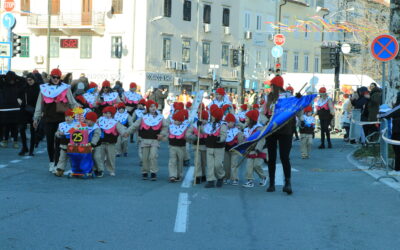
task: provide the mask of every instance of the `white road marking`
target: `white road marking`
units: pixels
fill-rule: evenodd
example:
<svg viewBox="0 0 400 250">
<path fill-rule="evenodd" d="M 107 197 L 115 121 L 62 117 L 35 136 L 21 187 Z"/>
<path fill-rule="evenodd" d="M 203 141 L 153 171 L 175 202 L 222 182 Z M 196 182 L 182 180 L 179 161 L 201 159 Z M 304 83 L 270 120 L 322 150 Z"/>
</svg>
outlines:
<svg viewBox="0 0 400 250">
<path fill-rule="evenodd" d="M 192 167 L 189 167 L 187 171 L 183 181 L 181 185 L 182 188 L 188 188 L 192 187 L 193 181 L 194 170 L 194 166 L 190 166 Z"/>
<path fill-rule="evenodd" d="M 385 171 L 381 170 L 369 170 L 369 168 L 368 166 L 364 166 L 360 164 L 355 160 L 352 158 L 353 152 L 351 152 L 351 153 L 347 155 L 347 160 L 353 165 L 360 169 L 374 178 L 375 180 L 381 176 L 386 175 Z M 381 179 L 380 182 L 400 192 L 400 182 L 395 182 L 395 181 L 391 179 L 385 178 L 386 179 Z"/>
<path fill-rule="evenodd" d="M 178 202 L 177 213 L 175 222 L 174 231 L 176 233 L 186 233 L 187 229 L 187 225 L 189 213 L 189 207 L 190 203 L 188 197 L 188 193 L 180 193 Z"/>
<path fill-rule="evenodd" d="M 13 160 L 9 162 L 12 163 L 13 163 L 13 164 L 21 162 L 21 160 Z"/>
<path fill-rule="evenodd" d="M 9 165 L 0 165 L 0 169 L 3 168 L 7 167 Z"/>
</svg>

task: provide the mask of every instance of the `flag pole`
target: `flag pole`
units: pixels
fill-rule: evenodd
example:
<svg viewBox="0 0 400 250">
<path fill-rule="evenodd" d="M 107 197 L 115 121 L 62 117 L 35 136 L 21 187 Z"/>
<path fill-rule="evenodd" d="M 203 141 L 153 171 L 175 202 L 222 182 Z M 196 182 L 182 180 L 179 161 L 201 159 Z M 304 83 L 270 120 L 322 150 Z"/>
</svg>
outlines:
<svg viewBox="0 0 400 250">
<path fill-rule="evenodd" d="M 194 182 L 193 185 L 196 185 L 196 173 L 199 166 L 199 152 L 200 134 L 201 126 L 197 125 L 198 132 L 197 135 L 196 153 L 195 156 L 195 167 L 193 175 L 195 177 L 193 178 Z M 198 111 L 199 114 L 199 108 L 200 110 L 199 120 L 201 123 L 202 119 L 202 106 L 200 103 Z"/>
</svg>

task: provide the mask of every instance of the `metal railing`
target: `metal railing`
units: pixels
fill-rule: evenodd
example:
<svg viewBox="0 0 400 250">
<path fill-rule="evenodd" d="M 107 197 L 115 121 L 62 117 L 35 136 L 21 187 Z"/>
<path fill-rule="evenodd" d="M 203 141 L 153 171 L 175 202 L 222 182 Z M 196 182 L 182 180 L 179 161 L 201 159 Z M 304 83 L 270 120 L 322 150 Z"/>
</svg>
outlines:
<svg viewBox="0 0 400 250">
<path fill-rule="evenodd" d="M 59 28 L 60 27 L 70 28 L 79 27 L 103 27 L 105 24 L 105 12 L 97 12 L 87 16 L 81 13 L 71 14 L 60 13 L 59 15 L 51 15 L 51 26 Z M 27 22 L 28 26 L 35 27 L 41 27 L 45 28 L 48 24 L 48 14 L 44 15 L 32 15 L 28 16 Z"/>
</svg>

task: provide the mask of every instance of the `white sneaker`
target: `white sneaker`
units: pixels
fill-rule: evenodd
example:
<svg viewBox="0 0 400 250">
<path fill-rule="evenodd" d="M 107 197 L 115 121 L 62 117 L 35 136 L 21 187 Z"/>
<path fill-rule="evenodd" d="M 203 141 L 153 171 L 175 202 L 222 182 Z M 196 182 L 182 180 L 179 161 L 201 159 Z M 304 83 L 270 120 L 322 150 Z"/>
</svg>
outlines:
<svg viewBox="0 0 400 250">
<path fill-rule="evenodd" d="M 54 173 L 55 171 L 54 162 L 50 162 L 49 165 L 49 172 L 50 172 Z"/>
<path fill-rule="evenodd" d="M 251 188 L 254 187 L 254 182 L 251 180 L 250 180 L 244 184 L 243 183 L 243 187 L 247 188 Z"/>
<path fill-rule="evenodd" d="M 110 176 L 115 176 L 115 174 L 116 173 L 112 172 L 111 171 Z"/>
<path fill-rule="evenodd" d="M 259 183 L 259 186 L 266 186 L 267 182 L 267 178 L 266 177 L 262 179 L 261 179 Z"/>
<path fill-rule="evenodd" d="M 232 183 L 233 186 L 237 186 L 239 184 L 238 180 L 233 180 Z"/>
</svg>

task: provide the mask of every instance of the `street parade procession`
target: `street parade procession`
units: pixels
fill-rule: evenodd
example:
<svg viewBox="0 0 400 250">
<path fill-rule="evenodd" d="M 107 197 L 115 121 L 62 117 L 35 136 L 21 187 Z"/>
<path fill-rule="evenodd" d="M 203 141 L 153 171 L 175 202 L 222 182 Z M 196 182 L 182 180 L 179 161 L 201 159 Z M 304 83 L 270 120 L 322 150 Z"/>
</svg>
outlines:
<svg viewBox="0 0 400 250">
<path fill-rule="evenodd" d="M 400 248 L 400 44 L 400 0 L 75 0 L 2 0 L 0 7 L 0 250 L 25 249 L 54 250 L 123 249 L 146 250 L 259 250 L 396 250 Z"/>
<path fill-rule="evenodd" d="M 35 93 L 17 93 L 18 105 L 23 106 L 22 111 L 28 118 L 31 129 L 31 141 L 29 150 L 25 138 L 20 154 L 34 156 L 35 136 L 42 126 L 46 138 L 49 166 L 48 171 L 58 177 L 66 175 L 70 177 L 97 178 L 117 175 L 119 167 L 115 159 L 119 157 L 129 157 L 128 150 L 135 137 L 137 142 L 136 151 L 140 159 L 140 163 L 132 162 L 132 167 L 141 167 L 141 180 L 157 181 L 158 163 L 158 151 L 163 142 L 168 143 L 169 159 L 162 159 L 163 167 L 168 165 L 169 183 L 180 182 L 184 179 L 184 166 L 188 166 L 190 159 L 194 156 L 193 185 L 204 183 L 205 188 L 221 187 L 225 184 L 238 185 L 248 188 L 268 185 L 267 192 L 274 192 L 277 150 L 279 149 L 285 180 L 282 191 L 292 195 L 290 154 L 293 136 L 299 126 L 302 139 L 302 159 L 309 158 L 315 125 L 314 110 L 326 110 L 329 117 L 330 99 L 324 97 L 325 89 L 321 88 L 320 93 L 323 98 L 314 105 L 315 94 L 302 96 L 299 92 L 293 96 L 293 88 L 289 87 L 285 89 L 283 77 L 276 75 L 270 82 L 267 93 L 261 97 L 257 103 L 237 105 L 232 103 L 224 88 L 216 88 L 213 100 L 203 101 L 204 91 L 199 91 L 196 96 L 185 98 L 185 102 L 175 101 L 170 103 L 169 110 L 163 111 L 160 104 L 149 97 L 144 98 L 138 90 L 137 84 L 133 82 L 129 84 L 129 90 L 120 93 L 111 88 L 111 83 L 105 79 L 101 84 L 90 82 L 85 91 L 73 93 L 70 85 L 61 81 L 62 71 L 57 68 L 51 71 L 49 81 L 39 85 L 36 72 L 27 75 L 27 85 L 36 88 Z M 25 80 L 9 71 L 6 76 L 16 82 Z M 3 135 L 15 134 L 14 127 L 7 126 Z M 245 161 L 245 177 L 239 177 L 239 168 Z M 265 163 L 268 167 L 268 174 L 262 169 Z M 328 134 L 328 148 L 332 146 Z M 8 141 L 2 140 L 5 147 Z"/>
</svg>

